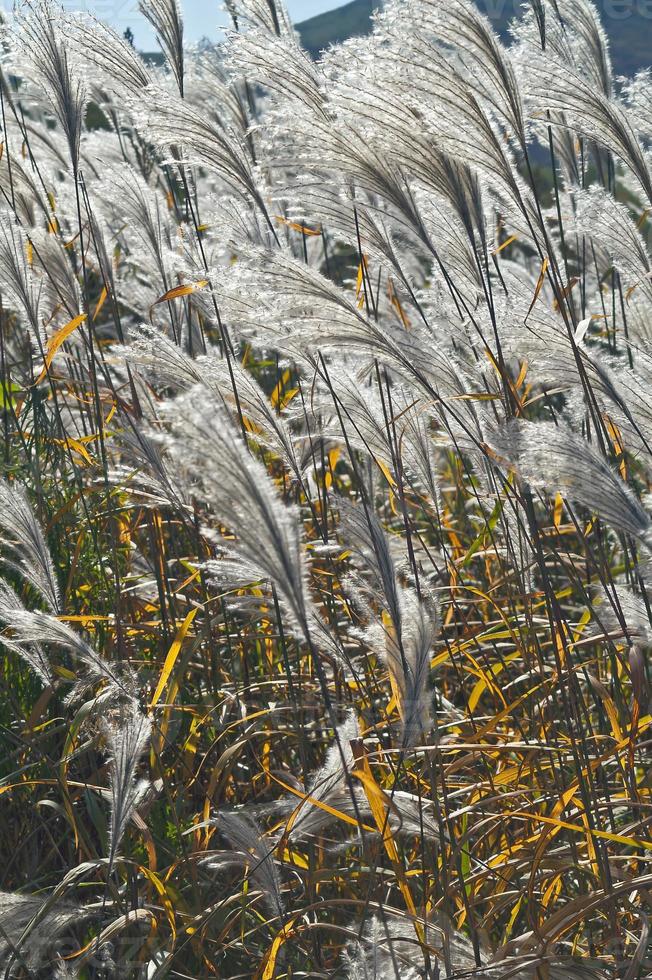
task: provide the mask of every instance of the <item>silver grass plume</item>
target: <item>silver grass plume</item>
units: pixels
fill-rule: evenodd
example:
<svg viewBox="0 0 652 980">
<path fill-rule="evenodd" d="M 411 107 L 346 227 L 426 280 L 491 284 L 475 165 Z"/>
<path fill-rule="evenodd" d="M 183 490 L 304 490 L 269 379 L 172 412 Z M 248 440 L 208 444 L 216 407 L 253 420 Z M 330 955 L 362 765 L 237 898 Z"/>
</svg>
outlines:
<svg viewBox="0 0 652 980">
<path fill-rule="evenodd" d="M 648 140 L 652 134 L 652 105 L 651 101 L 652 85 L 652 73 L 648 69 L 638 73 L 631 79 L 624 82 L 622 90 L 627 110 L 637 131 Z"/>
<path fill-rule="evenodd" d="M 104 733 L 110 758 L 109 765 L 111 800 L 108 864 L 113 865 L 128 823 L 141 803 L 150 784 L 147 779 L 137 779 L 137 767 L 150 739 L 152 725 L 150 719 L 144 715 L 135 701 L 127 700 L 104 725 Z"/>
<path fill-rule="evenodd" d="M 210 868 L 218 868 L 226 863 L 237 863 L 247 867 L 252 881 L 258 886 L 271 912 L 276 916 L 283 917 L 284 905 L 281 890 L 281 881 L 274 859 L 274 842 L 265 839 L 253 818 L 245 813 L 223 810 L 215 822 L 219 831 L 233 849 L 223 856 L 209 857 L 205 863 Z"/>
<path fill-rule="evenodd" d="M 643 648 L 649 648 L 652 644 L 652 627 L 646 603 L 642 596 L 621 585 L 611 585 L 607 588 L 601 587 L 598 592 L 593 607 L 596 623 L 591 635 L 601 637 L 605 634 L 614 642 L 624 639 Z"/>
<path fill-rule="evenodd" d="M 15 36 L 18 43 L 18 54 L 21 60 L 21 70 L 26 63 L 30 68 L 31 77 L 38 81 L 44 90 L 50 105 L 66 136 L 73 173 L 77 173 L 79 158 L 79 150 L 87 99 L 86 89 L 82 78 L 70 64 L 54 4 L 47 0 L 26 0 L 18 16 L 18 30 Z"/>
<path fill-rule="evenodd" d="M 25 490 L 15 484 L 9 484 L 5 481 L 0 481 L 0 542 L 8 548 L 15 558 L 10 564 L 33 586 L 52 612 L 56 613 L 60 611 L 60 593 L 54 566 L 44 534 L 27 499 Z"/>
<path fill-rule="evenodd" d="M 577 207 L 576 223 L 580 231 L 592 240 L 598 254 L 605 252 L 619 273 L 628 296 L 636 289 L 642 290 L 648 299 L 652 301 L 652 265 L 645 241 L 625 205 L 617 203 L 611 194 L 599 187 L 593 187 L 586 191 L 578 191 L 575 196 Z"/>
<path fill-rule="evenodd" d="M 612 67 L 607 34 L 603 28 L 597 8 L 590 0 L 537 0 L 519 21 L 512 22 L 511 29 L 517 40 L 516 49 L 521 45 L 525 45 L 532 51 L 545 51 L 574 69 L 592 86 L 607 97 L 612 95 Z M 522 68 L 527 69 L 527 55 L 522 55 Z M 540 28 L 542 20 L 546 26 L 543 35 Z M 521 58 L 521 54 L 515 52 L 516 58 Z M 525 84 L 523 88 L 527 92 L 529 86 Z M 525 75 L 520 81 L 526 80 Z"/>
<path fill-rule="evenodd" d="M 197 53 L 190 66 L 189 81 L 192 85 L 188 94 L 189 99 L 198 103 L 208 110 L 218 125 L 229 125 L 243 136 L 251 136 L 250 127 L 250 108 L 247 96 L 247 88 L 245 84 L 234 79 L 228 69 L 222 49 L 211 48 Z"/>
<path fill-rule="evenodd" d="M 33 272 L 27 261 L 27 238 L 9 211 L 0 211 L 0 284 L 6 305 L 24 317 L 24 324 L 28 328 L 32 342 L 36 348 L 38 338 L 42 332 L 41 316 L 45 312 L 41 294 Z"/>
<path fill-rule="evenodd" d="M 216 350 L 209 348 L 206 353 L 193 358 L 158 330 L 147 325 L 142 325 L 132 335 L 131 343 L 124 351 L 128 363 L 145 371 L 153 381 L 165 384 L 179 391 L 186 391 L 201 384 L 224 405 L 235 418 L 240 410 L 246 421 L 252 440 L 277 454 L 300 484 L 303 480 L 303 473 L 308 461 L 300 459 L 295 447 L 295 439 L 283 415 L 276 410 L 254 377 L 237 361 L 228 362 Z"/>
<path fill-rule="evenodd" d="M 367 920 L 360 939 L 345 952 L 343 959 L 346 972 L 346 980 L 418 980 L 422 975 L 423 953 L 415 925 L 409 920 L 396 920 L 388 916 L 374 917 Z M 439 976 L 443 978 L 457 976 L 473 976 L 473 969 L 476 964 L 472 946 L 468 938 L 462 934 L 434 923 L 422 924 L 424 942 L 432 957 L 436 959 Z M 443 945 L 447 943 L 448 959 L 453 970 L 452 974 L 439 972 L 443 969 Z"/>
<path fill-rule="evenodd" d="M 24 642 L 17 641 L 14 635 L 5 629 L 0 635 L 0 644 L 18 655 L 26 662 L 45 685 L 51 684 L 53 679 L 53 673 L 48 659 L 38 639 L 28 640 Z M 10 626 L 17 616 L 21 616 L 25 611 L 24 605 L 11 587 L 4 581 L 0 579 L 0 623 Z"/>
<path fill-rule="evenodd" d="M 139 9 L 152 26 L 157 34 L 159 42 L 165 53 L 175 78 L 180 95 L 184 97 L 184 58 L 183 35 L 183 22 L 180 8 L 177 0 L 140 0 Z"/>
<path fill-rule="evenodd" d="M 362 561 L 371 576 L 372 594 L 388 614 L 379 619 L 372 613 L 372 626 L 366 631 L 365 638 L 387 664 L 403 724 L 405 744 L 413 744 L 429 727 L 431 697 L 428 691 L 431 647 L 438 627 L 436 610 L 427 608 L 412 589 L 405 588 L 399 583 L 388 540 L 373 511 L 366 507 L 348 505 L 343 501 L 339 503 L 341 515 L 340 534 Z"/>
<path fill-rule="evenodd" d="M 392 448 L 383 416 L 381 401 L 376 388 L 351 371 L 352 365 L 332 363 L 328 367 L 329 386 L 313 397 L 313 427 L 321 429 L 322 435 L 346 446 L 347 440 L 352 447 L 369 455 L 382 465 L 391 467 Z M 346 430 L 343 434 L 336 409 L 338 409 Z"/>
<path fill-rule="evenodd" d="M 635 453 L 637 458 L 648 471 L 652 465 L 652 352 L 650 348 L 631 344 L 630 351 L 632 355 L 633 367 L 629 368 L 619 361 L 596 364 L 595 377 L 595 388 L 603 393 L 608 403 L 608 414 L 617 425 L 625 437 L 626 448 Z"/>
<path fill-rule="evenodd" d="M 630 119 L 621 104 L 614 99 L 606 96 L 567 64 L 556 59 L 546 52 L 530 53 L 522 71 L 527 74 L 531 88 L 531 104 L 530 113 L 533 119 L 549 111 L 552 125 L 570 125 L 575 131 L 611 151 L 629 167 L 647 198 L 648 202 L 652 202 L 652 182 L 644 152 Z"/>
<path fill-rule="evenodd" d="M 38 278 L 45 308 L 49 314 L 53 311 L 60 311 L 54 322 L 57 326 L 61 319 L 65 322 L 77 316 L 82 308 L 82 302 L 79 282 L 70 258 L 70 253 L 56 235 L 44 233 L 40 229 L 30 234 L 33 253 L 32 262 L 35 276 Z"/>
<path fill-rule="evenodd" d="M 0 186 L 4 201 L 12 204 L 12 216 L 23 226 L 30 227 L 36 224 L 40 215 L 49 215 L 49 203 L 36 174 L 32 173 L 28 161 L 26 166 L 16 158 L 12 160 L 4 153 L 0 163 Z"/>
<path fill-rule="evenodd" d="M 84 919 L 86 914 L 84 909 L 64 902 L 55 903 L 38 921 L 38 927 L 31 931 L 27 940 L 23 944 L 20 939 L 29 928 L 32 921 L 41 911 L 47 903 L 49 897 L 0 891 L 0 967 L 3 971 L 3 976 L 14 977 L 23 976 L 25 967 L 31 971 L 52 966 L 54 953 L 53 946 L 62 933 Z"/>
<path fill-rule="evenodd" d="M 394 418 L 390 419 L 376 386 L 364 384 L 352 370 L 352 365 L 332 363 L 328 368 L 329 385 L 317 403 L 322 416 L 316 423 L 328 438 L 345 446 L 347 441 L 354 447 L 372 456 L 376 461 L 391 469 L 393 464 L 392 428 L 395 433 L 396 453 L 400 460 L 406 482 L 413 492 L 426 495 L 433 505 L 438 499 L 438 480 L 430 430 L 430 407 L 409 388 L 396 386 L 392 390 L 392 401 Z M 347 430 L 345 440 L 336 409 L 337 408 Z"/>
<path fill-rule="evenodd" d="M 63 21 L 66 32 L 79 56 L 92 65 L 96 71 L 100 71 L 103 82 L 134 93 L 143 90 L 150 83 L 151 79 L 147 66 L 134 48 L 112 28 L 95 18 L 80 14 L 72 14 Z"/>
<path fill-rule="evenodd" d="M 63 622 L 51 615 L 40 611 L 33 611 L 26 609 L 13 591 L 4 581 L 0 580 L 0 621 L 5 627 L 0 639 L 4 645 L 26 657 L 35 655 L 29 651 L 37 650 L 38 663 L 42 663 L 41 669 L 49 678 L 50 672 L 42 656 L 41 645 L 50 645 L 68 650 L 86 669 L 86 680 L 90 682 L 107 681 L 117 689 L 122 687 L 123 682 L 111 663 L 105 660 L 78 634 Z"/>
<path fill-rule="evenodd" d="M 122 433 L 120 440 L 122 454 L 120 463 L 113 468 L 111 475 L 113 484 L 119 486 L 145 506 L 172 507 L 181 513 L 190 512 L 191 508 L 185 490 L 179 483 L 162 446 L 138 427 Z"/>
<path fill-rule="evenodd" d="M 115 167 L 109 176 L 104 179 L 98 188 L 98 192 L 104 201 L 104 208 L 110 225 L 121 225 L 121 237 L 124 241 L 129 258 L 139 266 L 153 265 L 152 271 L 147 274 L 156 283 L 153 272 L 160 283 L 162 293 L 173 285 L 170 257 L 173 246 L 174 230 L 170 216 L 160 193 L 129 165 L 123 164 Z"/>
<path fill-rule="evenodd" d="M 419 599 L 414 590 L 400 587 L 398 593 L 398 604 L 400 617 L 398 630 L 391 624 L 376 620 L 365 632 L 365 638 L 370 647 L 378 653 L 387 666 L 398 704 L 403 728 L 403 741 L 405 746 L 413 745 L 429 731 L 433 697 L 428 687 L 431 649 L 438 627 L 436 611 L 428 607 Z"/>
<path fill-rule="evenodd" d="M 612 94 L 612 72 L 607 40 L 594 5 L 586 0 L 535 0 L 532 13 L 526 11 L 523 17 L 512 22 L 512 30 L 518 42 L 512 46 L 513 58 L 519 77 L 519 83 L 525 102 L 529 101 L 531 80 L 529 66 L 545 52 L 544 57 L 553 57 L 558 63 L 568 66 L 587 81 L 589 85 L 608 99 Z M 551 136 L 557 161 L 561 164 L 562 175 L 566 185 L 576 187 L 581 184 L 579 149 L 576 135 L 562 112 L 555 121 L 559 123 L 550 130 L 549 121 L 543 114 L 530 118 L 530 125 L 547 150 Z M 594 144 L 594 153 L 601 158 L 605 155 L 604 149 Z M 538 93 L 535 87 L 532 94 L 537 101 Z"/>
<path fill-rule="evenodd" d="M 278 95 L 295 100 L 322 116 L 326 117 L 325 96 L 321 89 L 324 81 L 319 69 L 300 46 L 293 35 L 272 36 L 266 31 L 250 31 L 245 33 L 231 35 L 229 39 L 228 64 L 233 72 L 249 81 L 261 83 Z"/>
<path fill-rule="evenodd" d="M 395 630 L 400 633 L 401 625 L 401 613 L 399 595 L 400 589 L 387 535 L 381 526 L 375 513 L 367 505 L 354 505 L 345 500 L 339 500 L 338 504 L 340 515 L 340 535 L 369 574 L 371 581 L 370 595 L 387 610 Z"/>
<path fill-rule="evenodd" d="M 355 809 L 351 792 L 348 785 L 344 765 L 349 772 L 354 766 L 354 758 L 350 742 L 359 737 L 358 724 L 354 713 L 350 712 L 343 723 L 337 729 L 335 743 L 329 747 L 323 766 L 309 780 L 306 791 L 306 800 L 301 800 L 296 796 L 288 797 L 279 803 L 278 808 L 283 812 L 294 815 L 289 840 L 297 841 L 318 833 L 335 818 L 318 804 L 323 804 L 331 809 L 355 816 Z M 356 786 L 354 792 L 357 799 L 362 798 Z"/>
<path fill-rule="evenodd" d="M 535 488 L 561 493 L 571 501 L 595 512 L 616 530 L 631 534 L 646 541 L 649 535 L 650 519 L 628 486 L 621 480 L 598 452 L 563 423 L 512 421 L 490 435 L 490 446 L 499 457 L 513 467 L 521 478 Z"/>
<path fill-rule="evenodd" d="M 420 923 L 424 946 L 417 937 L 416 924 L 408 919 L 389 918 L 386 913 L 383 919 L 374 916 L 366 924 L 360 940 L 344 953 L 344 961 L 346 980 L 419 980 L 423 976 L 424 962 L 423 947 L 427 948 L 431 958 L 436 960 L 435 975 L 447 980 L 535 980 L 543 973 L 552 980 L 606 980 L 606 970 L 593 962 L 587 962 L 578 958 L 565 960 L 555 958 L 513 955 L 497 961 L 484 947 L 480 949 L 481 966 L 477 965 L 475 952 L 471 939 L 445 921 Z"/>
<path fill-rule="evenodd" d="M 524 114 L 517 78 L 509 54 L 497 37 L 488 19 L 479 12 L 475 4 L 468 0 L 428 0 L 423 6 L 423 29 L 454 50 L 460 59 L 470 83 L 504 120 L 511 135 L 524 147 L 526 140 Z"/>
<path fill-rule="evenodd" d="M 435 38 L 418 29 L 419 7 L 413 4 L 407 8 L 408 16 L 404 16 L 402 7 L 398 4 L 388 7 L 386 28 L 368 55 L 364 72 L 355 72 L 361 79 L 355 86 L 364 85 L 365 115 L 373 125 L 368 126 L 371 138 L 377 133 L 380 147 L 385 140 L 393 153 L 400 153 L 412 143 L 414 129 L 423 134 L 437 151 L 482 173 L 518 209 L 536 222 L 536 214 L 528 204 L 529 198 L 524 184 L 519 178 L 510 154 L 488 108 L 486 109 L 464 75 L 456 69 Z M 334 87 L 332 102 L 345 118 L 353 122 L 359 117 L 361 91 L 354 93 L 344 76 Z M 412 172 L 417 179 L 421 168 L 415 159 Z"/>
<path fill-rule="evenodd" d="M 244 140 L 240 133 L 212 121 L 201 108 L 192 105 L 180 98 L 172 96 L 162 89 L 151 90 L 151 97 L 144 108 L 137 102 L 132 103 L 139 127 L 147 138 L 160 148 L 179 147 L 187 153 L 188 161 L 206 167 L 217 174 L 231 190 L 252 201 L 257 205 L 264 217 L 268 215 L 258 177 L 254 172 Z"/>
<path fill-rule="evenodd" d="M 322 350 L 352 351 L 359 355 L 377 357 L 411 385 L 418 385 L 428 399 L 460 396 L 468 392 L 465 375 L 453 352 L 433 343 L 432 335 L 427 328 L 416 324 L 409 330 L 388 321 L 378 322 L 358 307 L 354 297 L 316 270 L 310 268 L 286 253 L 279 250 L 273 253 L 257 251 L 251 255 L 252 264 L 247 279 L 261 291 L 266 302 L 264 311 L 256 312 L 256 321 L 264 317 L 267 328 L 275 327 L 278 335 L 275 342 L 296 354 L 305 351 L 313 360 L 315 347 Z"/>
<path fill-rule="evenodd" d="M 287 217 L 300 224 L 308 214 L 344 243 L 357 250 L 361 242 L 370 267 L 381 266 L 404 287 L 409 295 L 423 283 L 427 255 L 432 253 L 431 242 L 437 238 L 432 215 L 437 213 L 433 195 L 428 197 L 429 209 L 424 203 L 421 188 L 414 188 L 415 213 L 421 214 L 422 224 L 417 228 L 410 227 L 382 203 L 367 204 L 359 197 L 335 192 L 319 180 L 307 176 L 291 182 L 277 192 L 284 203 L 287 199 Z M 466 260 L 469 250 L 467 240 L 461 249 Z M 477 283 L 477 269 L 474 261 L 472 276 Z M 444 231 L 438 223 L 438 230 Z"/>
<path fill-rule="evenodd" d="M 557 0 L 549 5 L 548 27 L 556 17 L 566 33 L 571 35 L 571 42 L 576 62 L 588 81 L 607 97 L 612 95 L 612 67 L 608 39 L 596 7 L 590 0 Z"/>
<path fill-rule="evenodd" d="M 166 414 L 171 434 L 163 439 L 172 459 L 187 482 L 188 491 L 209 503 L 219 519 L 237 537 L 228 543 L 229 550 L 237 557 L 243 574 L 252 580 L 267 579 L 275 586 L 300 635 L 307 639 L 309 617 L 312 606 L 308 591 L 299 515 L 294 507 L 284 505 L 265 468 L 248 450 L 235 423 L 218 400 L 204 386 L 198 386 L 168 403 Z"/>
<path fill-rule="evenodd" d="M 247 24 L 255 28 L 264 30 L 271 35 L 287 34 L 292 30 L 290 20 L 282 0 L 226 0 L 225 5 L 237 25 L 242 19 Z"/>
<path fill-rule="evenodd" d="M 319 834 L 332 825 L 343 825 L 333 811 L 355 820 L 360 816 L 370 829 L 374 822 L 367 797 L 361 785 L 351 787 L 347 775 L 355 767 L 351 741 L 359 737 L 358 724 L 352 711 L 337 729 L 335 742 L 328 749 L 323 766 L 309 778 L 304 799 L 293 795 L 280 800 L 272 809 L 293 819 L 288 840 L 298 842 Z M 392 834 L 412 836 L 424 835 L 428 839 L 435 840 L 440 835 L 432 808 L 412 794 L 392 789 L 387 795 L 389 806 L 387 825 Z"/>
</svg>

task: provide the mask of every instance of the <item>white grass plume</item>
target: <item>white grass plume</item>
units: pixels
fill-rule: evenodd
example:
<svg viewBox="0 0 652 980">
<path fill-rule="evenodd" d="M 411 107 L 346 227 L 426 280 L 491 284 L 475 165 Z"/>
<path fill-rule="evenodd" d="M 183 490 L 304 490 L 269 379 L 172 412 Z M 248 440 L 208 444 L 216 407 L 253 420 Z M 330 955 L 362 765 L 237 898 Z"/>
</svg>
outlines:
<svg viewBox="0 0 652 980">
<path fill-rule="evenodd" d="M 592 239 L 598 253 L 605 252 L 620 274 L 627 294 L 635 289 L 644 291 L 648 299 L 652 299 L 652 265 L 645 241 L 627 207 L 616 202 L 611 194 L 597 186 L 576 194 L 577 212 L 577 226 L 582 233 Z"/>
<path fill-rule="evenodd" d="M 514 467 L 519 476 L 533 487 L 561 493 L 570 500 L 595 512 L 616 530 L 628 533 L 645 540 L 649 534 L 650 518 L 632 492 L 594 448 L 578 436 L 566 425 L 549 422 L 528 422 L 521 420 L 514 420 L 491 435 L 491 444 L 496 453 Z"/>
<path fill-rule="evenodd" d="M 3 644 L 28 658 L 34 657 L 33 651 L 37 650 L 35 666 L 43 676 L 50 678 L 50 671 L 41 651 L 41 645 L 58 647 L 68 650 L 86 669 L 86 679 L 90 682 L 107 681 L 118 689 L 122 687 L 122 682 L 111 663 L 105 660 L 77 633 L 66 624 L 53 616 L 43 612 L 27 610 L 7 583 L 0 580 L 0 621 L 5 627 L 0 639 Z"/>
<path fill-rule="evenodd" d="M 487 100 L 502 117 L 511 135 L 524 145 L 526 140 L 524 113 L 517 78 L 508 53 L 496 35 L 488 19 L 479 12 L 475 4 L 467 0 L 448 0 L 445 4 L 431 0 L 423 5 L 423 29 L 432 33 L 442 42 L 452 48 L 460 58 L 469 81 L 483 99 Z"/>
<path fill-rule="evenodd" d="M 99 72 L 104 83 L 121 90 L 133 93 L 144 90 L 151 81 L 151 76 L 145 64 L 134 47 L 109 26 L 94 17 L 81 14 L 72 14 L 64 19 L 65 29 L 79 56 L 92 65 L 95 72 Z"/>
<path fill-rule="evenodd" d="M 243 21 L 248 25 L 267 32 L 272 36 L 286 34 L 292 30 L 290 20 L 282 0 L 226 0 L 226 7 L 238 25 Z"/>
<path fill-rule="evenodd" d="M 55 903 L 38 921 L 38 926 L 32 930 L 23 944 L 21 939 L 33 920 L 41 911 L 47 901 L 47 895 L 33 895 L 2 891 L 0 895 L 0 967 L 3 971 L 3 976 L 13 977 L 24 976 L 24 967 L 31 971 L 53 966 L 56 940 L 68 929 L 84 919 L 85 913 L 83 908 L 64 902 Z"/>
<path fill-rule="evenodd" d="M 336 742 L 329 748 L 323 765 L 309 780 L 306 793 L 307 798 L 303 801 L 296 797 L 288 797 L 279 803 L 279 809 L 289 815 L 295 811 L 289 840 L 298 841 L 317 834 L 335 818 L 325 807 L 342 812 L 355 818 L 355 805 L 345 776 L 344 765 L 349 772 L 355 762 L 350 742 L 359 737 L 358 724 L 354 713 L 350 712 L 343 723 L 338 728 L 336 734 Z M 354 790 L 356 799 L 362 799 L 357 787 Z"/>
<path fill-rule="evenodd" d="M 177 0 L 140 0 L 139 7 L 140 11 L 152 26 L 165 53 L 175 78 L 180 95 L 184 96 L 184 59 L 183 22 L 180 8 Z"/>
<path fill-rule="evenodd" d="M 0 212 L 0 286 L 4 294 L 6 304 L 21 316 L 22 323 L 28 330 L 34 346 L 42 332 L 41 316 L 46 314 L 45 308 L 34 274 L 27 261 L 27 238 L 23 230 L 19 227 L 9 210 Z"/>
<path fill-rule="evenodd" d="M 374 512 L 361 506 L 353 506 L 340 502 L 341 517 L 340 533 L 343 540 L 351 546 L 371 575 L 372 595 L 384 611 L 380 618 L 372 613 L 372 624 L 365 633 L 365 639 L 387 664 L 402 720 L 405 744 L 414 744 L 423 733 L 428 730 L 432 697 L 428 690 L 431 648 L 438 627 L 436 611 L 427 608 L 412 589 L 406 588 L 400 584 L 391 553 L 388 538 L 379 523 Z"/>
<path fill-rule="evenodd" d="M 109 766 L 111 799 L 109 845 L 108 859 L 111 866 L 114 862 L 128 823 L 143 799 L 150 784 L 147 779 L 137 779 L 137 768 L 141 758 L 148 745 L 152 727 L 150 719 L 142 713 L 137 703 L 128 699 L 105 724 L 104 732 L 110 759 Z"/>
<path fill-rule="evenodd" d="M 267 579 L 275 585 L 295 627 L 303 637 L 307 636 L 311 602 L 307 587 L 301 530 L 296 509 L 283 505 L 267 471 L 249 452 L 235 423 L 225 410 L 223 404 L 202 387 L 196 387 L 168 404 L 167 411 L 171 434 L 166 443 L 171 457 L 189 482 L 188 490 L 211 505 L 221 523 L 236 535 L 235 540 L 229 542 L 229 550 L 238 557 L 244 575 L 252 581 Z"/>
<path fill-rule="evenodd" d="M 241 864 L 248 868 L 251 879 L 262 893 L 269 908 L 275 916 L 283 917 L 284 905 L 281 889 L 281 880 L 274 858 L 274 845 L 272 841 L 265 838 L 253 818 L 242 812 L 222 810 L 216 820 L 217 828 L 233 849 L 220 856 L 208 858 L 206 863 L 209 868 L 218 868 L 223 865 L 233 863 Z"/>
<path fill-rule="evenodd" d="M 402 723 L 404 746 L 413 745 L 429 731 L 434 697 L 429 688 L 430 656 L 438 625 L 437 614 L 420 600 L 412 589 L 400 587 L 398 593 L 398 605 L 400 617 L 398 630 L 391 624 L 377 620 L 365 631 L 365 639 L 386 664 L 390 675 L 393 691 L 396 696 Z"/>
<path fill-rule="evenodd" d="M 481 965 L 477 965 L 474 947 L 469 937 L 443 921 L 421 923 L 422 936 L 431 959 L 435 961 L 435 975 L 445 980 L 461 979 L 474 980 L 536 980 L 542 970 L 552 980 L 606 980 L 606 971 L 594 962 L 586 962 L 578 958 L 564 960 L 546 957 L 512 955 L 498 961 L 482 944 L 480 950 Z M 362 938 L 343 955 L 347 980 L 419 980 L 423 975 L 425 959 L 423 946 L 417 936 L 414 924 L 408 919 L 401 919 L 387 915 L 382 918 L 375 916 L 368 921 L 362 933 Z"/>
<path fill-rule="evenodd" d="M 533 118 L 549 111 L 552 124 L 570 125 L 574 131 L 592 140 L 613 153 L 629 167 L 646 197 L 648 202 L 652 202 L 652 181 L 643 149 L 631 120 L 620 103 L 613 98 L 609 98 L 567 64 L 555 59 L 548 51 L 537 55 L 531 52 L 522 72 L 527 72 L 533 95 L 530 112 Z"/>
<path fill-rule="evenodd" d="M 147 138 L 164 151 L 168 151 L 170 147 L 179 147 L 186 152 L 188 161 L 205 167 L 219 176 L 229 190 L 240 195 L 248 202 L 254 201 L 262 215 L 267 215 L 263 191 L 259 182 L 259 175 L 255 174 L 246 145 L 240 134 L 214 122 L 202 110 L 161 89 L 151 93 L 151 97 L 143 107 L 134 102 L 134 110 L 139 118 L 139 127 Z"/>
<path fill-rule="evenodd" d="M 84 114 L 87 102 L 86 88 L 80 74 L 70 62 L 58 21 L 58 15 L 55 5 L 48 0 L 27 1 L 21 9 L 18 19 L 18 32 L 14 35 L 18 44 L 17 53 L 21 60 L 21 70 L 28 64 L 31 76 L 41 84 L 66 137 L 73 172 L 77 172 L 81 136 L 84 123 Z"/>
<path fill-rule="evenodd" d="M 24 489 L 15 484 L 0 481 L 0 542 L 10 550 L 14 557 L 11 564 L 35 589 L 53 613 L 60 612 L 60 593 L 53 561 L 41 527 L 37 520 L 29 503 Z"/>
<path fill-rule="evenodd" d="M 347 776 L 356 765 L 350 741 L 359 738 L 359 729 L 354 713 L 350 712 L 336 731 L 336 741 L 328 748 L 324 764 L 309 778 L 305 799 L 292 795 L 278 801 L 273 810 L 291 817 L 290 841 L 294 843 L 309 839 L 334 826 L 344 826 L 337 814 L 342 814 L 354 820 L 360 818 L 372 829 L 374 822 L 368 799 L 361 785 L 354 779 L 352 787 Z M 392 834 L 420 837 L 422 833 L 428 840 L 438 839 L 439 831 L 431 805 L 404 791 L 393 789 L 387 795 L 389 806 L 387 825 Z"/>
<path fill-rule="evenodd" d="M 23 641 L 17 640 L 14 632 L 5 630 L 0 634 L 0 644 L 18 655 L 26 662 L 45 685 L 51 684 L 53 679 L 53 673 L 49 660 L 38 639 L 27 639 Z M 19 597 L 6 582 L 0 579 L 0 621 L 4 625 L 9 625 L 24 613 L 25 609 Z"/>
<path fill-rule="evenodd" d="M 592 634 L 601 636 L 605 633 L 614 641 L 624 638 L 630 643 L 648 649 L 652 643 L 652 627 L 644 597 L 621 585 L 613 585 L 608 588 L 600 587 L 596 598 L 601 601 L 594 603 L 594 617 L 596 621 Z"/>
<path fill-rule="evenodd" d="M 180 391 L 188 391 L 198 385 L 203 386 L 222 403 L 236 420 L 240 411 L 246 420 L 253 440 L 278 455 L 297 481 L 301 483 L 307 462 L 301 459 L 295 445 L 295 438 L 283 415 L 276 410 L 255 378 L 236 360 L 229 362 L 215 349 L 209 348 L 207 353 L 193 358 L 159 331 L 143 324 L 132 336 L 132 341 L 124 354 L 130 364 L 140 366 L 152 381 L 162 383 Z"/>
</svg>

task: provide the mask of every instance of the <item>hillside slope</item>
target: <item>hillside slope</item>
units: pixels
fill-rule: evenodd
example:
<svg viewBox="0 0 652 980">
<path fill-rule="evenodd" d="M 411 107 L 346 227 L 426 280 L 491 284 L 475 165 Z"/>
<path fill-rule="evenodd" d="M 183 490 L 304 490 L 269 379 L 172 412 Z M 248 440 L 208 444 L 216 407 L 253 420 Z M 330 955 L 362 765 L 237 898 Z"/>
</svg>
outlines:
<svg viewBox="0 0 652 980">
<path fill-rule="evenodd" d="M 611 48 L 616 75 L 630 75 L 652 64 L 652 16 L 646 16 L 642 9 L 644 5 L 630 0 L 619 5 L 623 11 L 616 17 L 611 13 L 614 9 L 613 0 L 597 0 L 597 5 L 602 14 L 604 23 L 611 40 Z M 356 35 L 364 35 L 370 31 L 372 10 L 379 5 L 373 0 L 353 0 L 343 6 L 314 17 L 296 25 L 304 45 L 313 57 L 318 56 L 319 52 L 330 45 Z M 478 0 L 478 6 L 482 12 L 488 15 L 499 32 L 504 35 L 509 21 L 521 9 L 519 0 L 499 4 L 494 0 Z"/>
<path fill-rule="evenodd" d="M 296 25 L 304 46 L 313 57 L 317 57 L 322 50 L 332 44 L 340 42 L 350 37 L 369 33 L 371 26 L 371 16 L 373 9 L 378 5 L 371 0 L 353 0 L 348 3 L 335 9 L 313 17 Z"/>
</svg>

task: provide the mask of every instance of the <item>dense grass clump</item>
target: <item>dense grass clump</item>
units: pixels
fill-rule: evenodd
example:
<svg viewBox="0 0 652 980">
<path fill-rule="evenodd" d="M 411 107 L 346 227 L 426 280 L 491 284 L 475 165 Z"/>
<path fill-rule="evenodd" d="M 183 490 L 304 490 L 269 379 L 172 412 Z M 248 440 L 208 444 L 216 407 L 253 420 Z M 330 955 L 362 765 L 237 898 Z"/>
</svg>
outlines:
<svg viewBox="0 0 652 980">
<path fill-rule="evenodd" d="M 606 38 L 589 0 L 532 0 L 506 48 L 470 0 L 388 0 L 368 37 L 333 47 L 316 63 L 304 53 L 279 1 L 229 0 L 231 35 L 215 50 L 187 51 L 177 0 L 141 0 L 166 55 L 166 68 L 155 69 L 105 26 L 36 0 L 17 11 L 5 30 L 0 81 L 0 408 L 2 439 L 0 498 L 0 976 L 7 978 L 271 978 L 551 980 L 648 977 L 652 836 L 651 699 L 652 258 L 650 253 L 652 82 L 647 74 L 615 84 Z M 90 105 L 102 113 L 104 129 L 87 128 Z"/>
</svg>

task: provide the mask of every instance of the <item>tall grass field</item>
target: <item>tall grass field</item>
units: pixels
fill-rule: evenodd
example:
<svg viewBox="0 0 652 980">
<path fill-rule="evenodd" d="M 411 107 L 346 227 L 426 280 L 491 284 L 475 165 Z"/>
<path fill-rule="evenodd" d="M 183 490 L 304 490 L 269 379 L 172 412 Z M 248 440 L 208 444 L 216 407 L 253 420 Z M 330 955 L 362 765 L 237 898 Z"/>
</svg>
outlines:
<svg viewBox="0 0 652 980">
<path fill-rule="evenodd" d="M 177 0 L 140 0 L 166 58 L 158 68 L 102 22 L 43 0 L 27 0 L 3 21 L 0 51 L 0 980 L 650 980 L 652 969 L 652 74 L 616 78 L 598 12 L 589 0 L 530 0 L 503 43 L 471 0 L 389 0 L 375 13 L 372 33 L 307 56 L 280 0 L 225 0 L 230 28 L 224 43 L 189 47 Z"/>
</svg>

